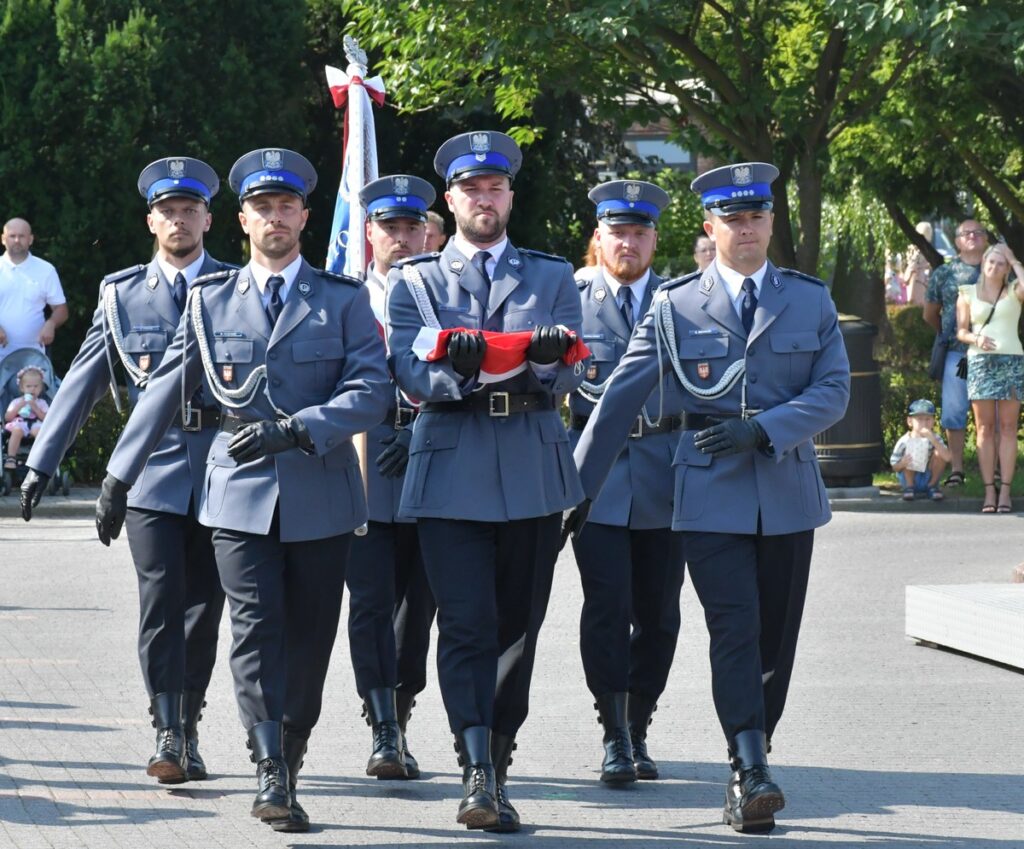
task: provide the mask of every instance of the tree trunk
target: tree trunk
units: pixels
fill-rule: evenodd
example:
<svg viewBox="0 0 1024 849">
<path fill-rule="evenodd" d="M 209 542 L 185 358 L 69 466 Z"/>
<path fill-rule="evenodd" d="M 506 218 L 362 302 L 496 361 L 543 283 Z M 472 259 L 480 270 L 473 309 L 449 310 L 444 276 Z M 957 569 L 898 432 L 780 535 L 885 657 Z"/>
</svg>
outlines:
<svg viewBox="0 0 1024 849">
<path fill-rule="evenodd" d="M 822 175 L 818 166 L 815 150 L 809 150 L 801 155 L 798 167 L 797 180 L 799 199 L 800 238 L 796 250 L 797 269 L 816 276 L 820 250 L 820 235 L 822 208 Z"/>
<path fill-rule="evenodd" d="M 889 342 L 893 338 L 885 307 L 884 285 L 877 270 L 881 265 L 874 248 L 869 257 L 857 256 L 848 238 L 842 238 L 837 247 L 836 265 L 832 288 L 832 296 L 839 312 L 857 316 L 876 325 L 879 331 L 878 342 Z"/>
</svg>

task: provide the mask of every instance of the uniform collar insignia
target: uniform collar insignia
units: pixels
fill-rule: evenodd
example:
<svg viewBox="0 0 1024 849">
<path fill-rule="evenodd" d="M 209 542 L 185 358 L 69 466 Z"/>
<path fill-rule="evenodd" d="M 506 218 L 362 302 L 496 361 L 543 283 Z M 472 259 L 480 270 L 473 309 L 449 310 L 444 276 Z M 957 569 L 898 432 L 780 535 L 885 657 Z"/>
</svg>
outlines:
<svg viewBox="0 0 1024 849">
<path fill-rule="evenodd" d="M 508 264 L 514 268 L 518 268 L 521 264 L 521 260 L 515 256 L 510 256 L 508 259 Z"/>
<path fill-rule="evenodd" d="M 300 280 L 297 284 L 297 290 L 301 296 L 305 297 L 309 296 L 312 290 L 311 286 L 308 282 L 304 280 Z"/>
<path fill-rule="evenodd" d="M 594 293 L 594 299 L 600 303 L 603 302 L 607 295 L 607 289 L 602 286 L 596 289 Z"/>
<path fill-rule="evenodd" d="M 461 259 L 455 258 L 450 261 L 449 266 L 452 271 L 456 273 L 460 273 L 464 268 L 464 264 Z"/>
<path fill-rule="evenodd" d="M 148 288 L 152 290 L 156 289 L 159 283 L 159 279 L 157 275 L 153 275 L 147 279 L 147 284 Z"/>
<path fill-rule="evenodd" d="M 240 277 L 237 286 L 237 290 L 239 294 L 245 294 L 248 290 L 250 286 L 250 279 L 246 276 L 244 277 Z"/>
<path fill-rule="evenodd" d="M 705 275 L 702 279 L 701 286 L 701 291 L 706 294 L 710 293 L 714 285 L 714 280 L 713 276 L 709 275 Z"/>
<path fill-rule="evenodd" d="M 771 280 L 773 287 L 777 289 L 781 288 L 781 282 L 777 275 L 773 273 L 771 276 Z"/>
</svg>

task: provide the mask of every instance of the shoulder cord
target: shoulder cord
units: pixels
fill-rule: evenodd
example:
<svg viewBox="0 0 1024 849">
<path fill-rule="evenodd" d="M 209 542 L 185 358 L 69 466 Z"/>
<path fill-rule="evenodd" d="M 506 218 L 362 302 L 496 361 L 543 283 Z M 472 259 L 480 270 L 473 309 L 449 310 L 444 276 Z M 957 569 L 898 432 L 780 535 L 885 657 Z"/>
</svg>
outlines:
<svg viewBox="0 0 1024 849">
<path fill-rule="evenodd" d="M 402 268 L 403 277 L 412 295 L 425 326 L 434 329 L 442 329 L 432 305 L 421 272 L 409 263 Z"/>
<path fill-rule="evenodd" d="M 223 384 L 218 376 L 209 346 L 202 311 L 202 299 L 196 295 L 197 289 L 191 289 L 188 294 L 187 311 L 191 318 L 196 330 L 196 340 L 199 347 L 202 363 L 213 395 L 221 405 L 234 409 L 241 409 L 251 404 L 260 389 L 260 382 L 266 379 L 267 368 L 265 363 L 258 366 L 252 371 L 242 386 L 232 390 Z M 183 363 L 188 346 L 188 321 L 184 328 Z M 184 396 L 184 367 L 182 373 L 183 387 L 182 391 Z M 183 410 L 186 401 L 183 396 Z"/>
<path fill-rule="evenodd" d="M 122 364 L 129 377 L 137 387 L 144 388 L 149 378 L 148 373 L 137 366 L 134 361 L 124 349 L 124 342 L 117 305 L 116 288 L 112 283 L 104 287 L 104 333 L 109 333 Z M 113 384 L 113 366 L 108 348 L 107 353 L 109 367 Z M 119 400 L 114 401 L 120 413 Z"/>
</svg>

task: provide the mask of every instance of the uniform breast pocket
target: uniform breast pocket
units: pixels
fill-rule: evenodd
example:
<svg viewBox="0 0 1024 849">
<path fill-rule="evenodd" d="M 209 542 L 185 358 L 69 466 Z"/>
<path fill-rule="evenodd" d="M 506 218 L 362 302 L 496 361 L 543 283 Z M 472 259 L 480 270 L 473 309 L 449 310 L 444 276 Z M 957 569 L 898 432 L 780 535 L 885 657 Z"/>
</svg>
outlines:
<svg viewBox="0 0 1024 849">
<path fill-rule="evenodd" d="M 218 378 L 227 386 L 234 386 L 238 381 L 235 367 L 244 367 L 252 362 L 254 354 L 253 341 L 249 339 L 239 338 L 215 338 L 212 353 L 214 362 L 217 366 Z"/>
<path fill-rule="evenodd" d="M 772 353 L 772 371 L 777 381 L 786 385 L 802 387 L 809 381 L 814 356 L 821 346 L 817 333 L 813 331 L 793 331 L 789 332 L 777 332 L 770 335 L 770 345 Z"/>
<path fill-rule="evenodd" d="M 125 352 L 132 356 L 139 368 L 147 372 L 155 368 L 169 344 L 169 332 L 162 330 L 156 330 L 136 331 L 132 330 L 123 336 L 123 347 Z"/>
<path fill-rule="evenodd" d="M 729 338 L 725 336 L 705 336 L 682 339 L 679 350 L 681 363 L 687 377 L 697 385 L 711 385 L 720 378 L 727 364 L 723 360 L 729 355 Z"/>
<path fill-rule="evenodd" d="M 319 339 L 305 340 L 293 343 L 292 348 L 293 363 L 301 367 L 296 374 L 311 375 L 315 390 L 327 390 L 335 386 L 339 381 L 344 361 L 344 346 L 341 339 L 336 337 L 327 337 Z"/>
<path fill-rule="evenodd" d="M 531 331 L 540 326 L 547 326 L 554 323 L 549 313 L 533 307 L 509 308 L 505 310 L 503 329 L 508 332 L 525 331 Z"/>
<path fill-rule="evenodd" d="M 439 307 L 438 312 L 438 320 L 443 328 L 454 328 L 479 329 L 480 325 L 480 317 L 475 315 L 467 308 L 463 307 L 452 306 L 450 307 Z"/>
</svg>

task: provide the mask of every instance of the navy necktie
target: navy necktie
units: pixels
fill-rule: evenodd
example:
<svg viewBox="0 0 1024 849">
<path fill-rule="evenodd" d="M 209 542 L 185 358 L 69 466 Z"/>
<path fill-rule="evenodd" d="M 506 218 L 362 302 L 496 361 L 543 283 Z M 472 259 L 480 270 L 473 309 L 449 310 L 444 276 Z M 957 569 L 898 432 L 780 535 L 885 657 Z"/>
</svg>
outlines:
<svg viewBox="0 0 1024 849">
<path fill-rule="evenodd" d="M 627 286 L 622 286 L 620 289 L 622 299 L 621 306 L 621 313 L 628 327 L 632 330 L 634 325 L 633 300 L 631 289 Z"/>
<path fill-rule="evenodd" d="M 175 275 L 172 288 L 172 292 L 174 300 L 178 308 L 179 312 L 183 312 L 186 301 L 186 283 L 183 273 L 179 272 Z"/>
<path fill-rule="evenodd" d="M 284 277 L 277 275 L 273 275 L 268 278 L 267 283 L 271 296 L 266 308 L 267 315 L 272 326 L 275 325 L 283 309 L 283 301 L 281 297 L 281 289 L 284 283 Z"/>
<path fill-rule="evenodd" d="M 741 307 L 741 320 L 745 331 L 749 334 L 752 326 L 758 301 L 756 293 L 756 289 L 754 281 L 750 278 L 745 278 L 742 284 L 742 289 L 744 295 Z"/>
<path fill-rule="evenodd" d="M 486 263 L 491 257 L 488 251 L 478 251 L 473 257 L 471 261 L 472 266 L 478 271 L 485 282 L 489 285 L 491 281 L 486 269 Z"/>
</svg>

